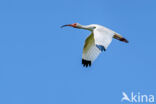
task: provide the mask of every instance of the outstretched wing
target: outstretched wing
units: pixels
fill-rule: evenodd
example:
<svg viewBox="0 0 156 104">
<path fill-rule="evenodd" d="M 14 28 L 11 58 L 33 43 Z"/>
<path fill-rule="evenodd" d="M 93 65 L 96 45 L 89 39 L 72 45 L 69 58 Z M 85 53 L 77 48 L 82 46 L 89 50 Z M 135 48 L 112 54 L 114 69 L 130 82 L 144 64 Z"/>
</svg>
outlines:
<svg viewBox="0 0 156 104">
<path fill-rule="evenodd" d="M 123 42 L 128 43 L 128 40 L 123 37 L 120 35 L 116 33 L 115 33 L 113 37 L 114 38 L 118 40 Z"/>
<path fill-rule="evenodd" d="M 83 66 L 88 67 L 89 65 L 90 67 L 92 63 L 97 57 L 101 52 L 96 46 L 93 33 L 91 33 L 91 35 L 87 37 L 86 41 L 85 39 L 85 44 L 83 49 L 82 62 Z"/>
<path fill-rule="evenodd" d="M 94 37 L 96 46 L 102 51 L 104 50 L 105 51 L 111 42 L 112 40 L 112 36 L 113 38 L 114 32 L 113 31 L 106 28 L 102 26 L 98 26 L 93 32 L 94 32 Z"/>
</svg>

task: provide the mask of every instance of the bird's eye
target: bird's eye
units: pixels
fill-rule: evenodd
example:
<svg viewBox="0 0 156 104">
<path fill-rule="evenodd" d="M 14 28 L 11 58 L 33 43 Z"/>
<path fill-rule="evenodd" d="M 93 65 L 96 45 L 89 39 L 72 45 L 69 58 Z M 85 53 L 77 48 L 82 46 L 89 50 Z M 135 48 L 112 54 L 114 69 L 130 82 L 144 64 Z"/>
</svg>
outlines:
<svg viewBox="0 0 156 104">
<path fill-rule="evenodd" d="M 78 24 L 76 23 L 72 24 L 75 26 Z"/>
</svg>

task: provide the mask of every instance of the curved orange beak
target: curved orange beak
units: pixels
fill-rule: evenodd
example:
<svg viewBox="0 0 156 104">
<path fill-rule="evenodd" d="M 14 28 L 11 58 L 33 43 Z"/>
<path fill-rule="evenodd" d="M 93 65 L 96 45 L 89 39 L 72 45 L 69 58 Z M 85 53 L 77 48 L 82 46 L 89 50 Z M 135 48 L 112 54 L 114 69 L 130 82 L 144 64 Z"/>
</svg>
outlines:
<svg viewBox="0 0 156 104">
<path fill-rule="evenodd" d="M 61 28 L 68 26 L 75 27 L 75 24 L 68 24 L 61 26 Z"/>
</svg>

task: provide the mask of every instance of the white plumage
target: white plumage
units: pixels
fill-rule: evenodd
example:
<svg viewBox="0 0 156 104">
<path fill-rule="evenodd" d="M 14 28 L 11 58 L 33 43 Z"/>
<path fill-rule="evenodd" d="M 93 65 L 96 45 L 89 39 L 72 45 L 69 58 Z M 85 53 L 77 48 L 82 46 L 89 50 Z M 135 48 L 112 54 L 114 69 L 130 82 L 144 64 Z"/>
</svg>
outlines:
<svg viewBox="0 0 156 104">
<path fill-rule="evenodd" d="M 83 61 L 86 61 L 84 60 L 88 61 L 87 60 L 90 61 L 92 61 L 87 63 L 89 63 L 90 66 L 92 64 L 90 63 L 94 61 L 101 52 L 96 46 L 94 36 L 92 32 L 91 35 L 87 37 L 86 41 L 85 39 L 85 44 L 84 45 L 82 59 L 83 59 L 82 63 L 83 65 Z"/>
<path fill-rule="evenodd" d="M 111 42 L 112 40 L 112 38 L 114 34 L 114 32 L 109 29 L 99 25 L 92 25 L 97 27 L 93 30 L 93 31 L 95 42 L 95 44 L 101 45 L 105 47 L 106 50 L 107 48 Z"/>
<path fill-rule="evenodd" d="M 92 32 L 91 33 L 87 38 L 85 41 L 84 48 L 83 47 L 82 62 L 83 66 L 87 66 L 85 67 L 91 66 L 92 62 L 96 59 L 101 52 L 106 50 L 108 47 L 112 40 L 112 38 L 114 38 L 121 41 L 128 43 L 128 41 L 120 35 L 113 31 L 103 26 L 95 24 L 93 24 L 85 26 L 81 25 L 77 23 L 75 23 L 73 24 L 64 25 L 61 27 L 67 26 L 71 26 L 75 28 L 88 30 Z"/>
</svg>

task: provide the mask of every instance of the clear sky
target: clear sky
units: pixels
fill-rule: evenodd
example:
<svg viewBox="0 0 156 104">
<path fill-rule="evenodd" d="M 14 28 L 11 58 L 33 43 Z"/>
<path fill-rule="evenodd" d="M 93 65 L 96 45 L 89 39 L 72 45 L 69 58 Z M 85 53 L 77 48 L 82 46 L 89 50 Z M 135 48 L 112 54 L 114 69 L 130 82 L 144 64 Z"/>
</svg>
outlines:
<svg viewBox="0 0 156 104">
<path fill-rule="evenodd" d="M 0 0 L 0 104 L 121 104 L 122 92 L 124 91 L 128 93 L 132 92 L 144 94 L 156 94 L 156 81 L 155 83 L 156 75 L 156 40 L 156 1 L 154 0 Z M 60 26 L 65 24 L 78 22 L 83 25 L 94 24 L 101 24 L 121 34 L 130 41 L 128 44 L 123 43 L 116 40 L 113 40 L 105 53 L 104 51 L 93 64 L 91 68 L 84 68 L 81 64 L 82 50 L 85 39 L 90 33 L 89 31 L 70 28 L 61 29 Z"/>
</svg>

